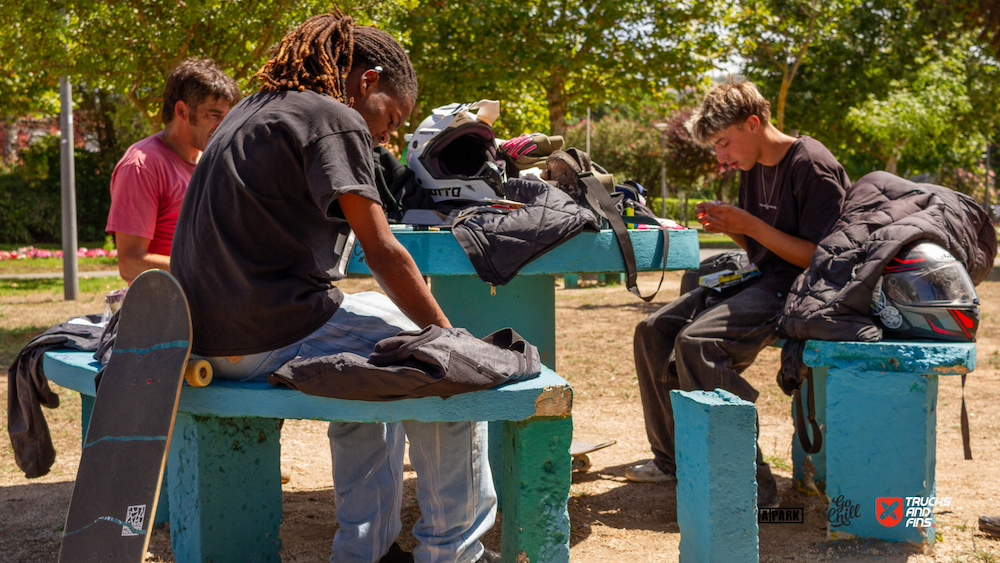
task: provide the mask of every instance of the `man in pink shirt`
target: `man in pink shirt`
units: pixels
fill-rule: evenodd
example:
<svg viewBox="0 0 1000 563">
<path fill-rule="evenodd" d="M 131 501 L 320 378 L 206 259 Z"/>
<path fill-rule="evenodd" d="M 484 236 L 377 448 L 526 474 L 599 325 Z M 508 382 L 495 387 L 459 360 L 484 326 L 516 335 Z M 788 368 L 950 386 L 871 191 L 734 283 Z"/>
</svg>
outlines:
<svg viewBox="0 0 1000 563">
<path fill-rule="evenodd" d="M 191 58 L 182 62 L 172 70 L 165 87 L 161 112 L 164 128 L 159 132 L 132 145 L 115 167 L 111 181 L 111 205 L 106 231 L 115 235 L 120 276 L 129 283 L 143 271 L 155 268 L 169 271 L 169 255 L 176 222 L 191 175 L 209 139 L 230 109 L 241 97 L 236 82 L 217 67 L 212 60 Z"/>
</svg>

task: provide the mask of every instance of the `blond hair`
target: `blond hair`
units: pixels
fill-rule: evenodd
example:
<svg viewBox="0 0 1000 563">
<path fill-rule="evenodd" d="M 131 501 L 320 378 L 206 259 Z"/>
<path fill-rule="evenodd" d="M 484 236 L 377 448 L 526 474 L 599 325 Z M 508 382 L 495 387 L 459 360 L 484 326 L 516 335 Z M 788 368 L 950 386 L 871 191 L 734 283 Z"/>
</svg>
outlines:
<svg viewBox="0 0 1000 563">
<path fill-rule="evenodd" d="M 765 125 L 770 120 L 770 104 L 760 93 L 757 87 L 749 81 L 734 82 L 731 77 L 725 82 L 714 86 L 706 95 L 698 109 L 693 113 L 686 126 L 694 141 L 702 146 L 711 147 L 713 137 L 730 126 L 744 123 L 749 116 L 756 115 Z"/>
</svg>

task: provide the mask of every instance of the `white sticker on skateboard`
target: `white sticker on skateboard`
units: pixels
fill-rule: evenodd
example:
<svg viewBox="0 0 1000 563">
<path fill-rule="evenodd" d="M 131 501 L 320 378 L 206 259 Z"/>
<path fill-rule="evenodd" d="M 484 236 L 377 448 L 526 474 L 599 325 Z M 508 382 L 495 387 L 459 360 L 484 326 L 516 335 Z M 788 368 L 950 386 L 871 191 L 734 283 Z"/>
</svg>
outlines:
<svg viewBox="0 0 1000 563">
<path fill-rule="evenodd" d="M 128 506 L 125 522 L 126 525 L 122 527 L 122 536 L 134 536 L 139 535 L 136 531 L 140 532 L 143 528 L 146 505 Z"/>
</svg>

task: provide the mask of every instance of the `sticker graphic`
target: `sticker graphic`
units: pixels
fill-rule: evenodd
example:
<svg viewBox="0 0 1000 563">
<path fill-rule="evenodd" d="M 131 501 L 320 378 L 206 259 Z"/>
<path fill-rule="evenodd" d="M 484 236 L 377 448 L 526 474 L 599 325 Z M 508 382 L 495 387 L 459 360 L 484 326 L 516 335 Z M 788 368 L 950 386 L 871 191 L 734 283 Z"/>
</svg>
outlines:
<svg viewBox="0 0 1000 563">
<path fill-rule="evenodd" d="M 122 536 L 135 536 L 140 535 L 135 531 L 141 531 L 143 528 L 146 505 L 136 505 L 127 507 L 127 513 L 125 521 L 126 525 L 122 529 Z"/>
<path fill-rule="evenodd" d="M 879 314 L 880 317 L 885 326 L 891 329 L 898 329 L 902 324 L 902 318 L 898 309 L 892 306 L 886 306 Z"/>
<path fill-rule="evenodd" d="M 879 523 L 886 527 L 893 527 L 900 523 L 903 513 L 903 501 L 902 497 L 877 497 L 875 500 L 875 516 Z"/>
</svg>

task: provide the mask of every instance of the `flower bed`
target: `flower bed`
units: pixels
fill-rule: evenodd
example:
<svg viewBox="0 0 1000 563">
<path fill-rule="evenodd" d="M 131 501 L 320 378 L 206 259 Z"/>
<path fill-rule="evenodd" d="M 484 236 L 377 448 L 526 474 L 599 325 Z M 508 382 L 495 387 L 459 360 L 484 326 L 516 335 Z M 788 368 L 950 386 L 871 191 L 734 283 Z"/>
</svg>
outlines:
<svg viewBox="0 0 1000 563">
<path fill-rule="evenodd" d="M 64 253 L 60 250 L 52 250 L 40 249 L 30 246 L 16 249 L 12 251 L 4 251 L 0 250 L 0 260 L 14 260 L 36 258 L 62 258 Z M 82 247 L 77 250 L 77 256 L 82 258 L 103 257 L 117 257 L 117 251 L 113 250 L 109 251 L 102 248 L 96 248 L 90 249 Z"/>
</svg>

